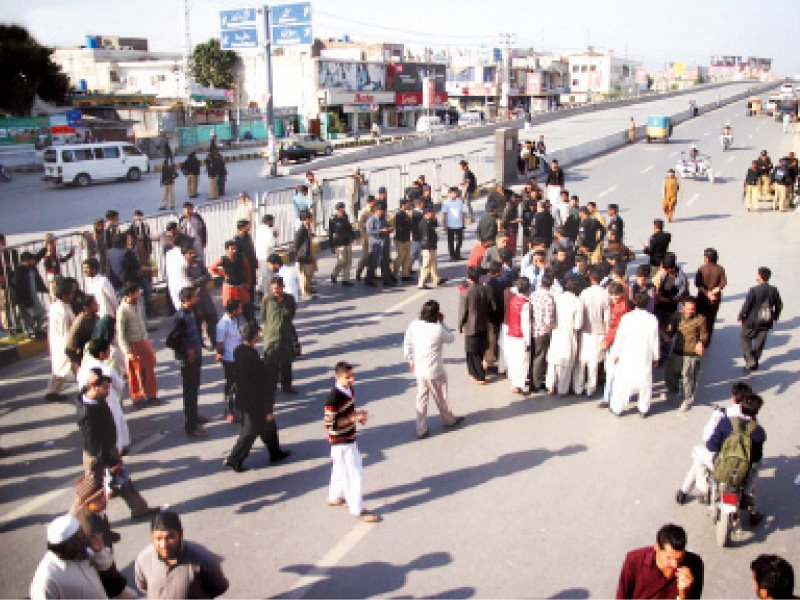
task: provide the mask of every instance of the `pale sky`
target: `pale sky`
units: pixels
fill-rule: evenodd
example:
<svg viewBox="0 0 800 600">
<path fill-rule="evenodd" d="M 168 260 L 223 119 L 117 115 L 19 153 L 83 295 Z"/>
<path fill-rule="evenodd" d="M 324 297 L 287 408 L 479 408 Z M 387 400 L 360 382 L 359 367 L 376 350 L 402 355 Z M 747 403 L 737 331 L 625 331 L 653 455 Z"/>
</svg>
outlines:
<svg viewBox="0 0 800 600">
<path fill-rule="evenodd" d="M 314 36 L 335 38 L 348 33 L 353 40 L 401 42 L 410 45 L 497 45 L 497 35 L 502 32 L 515 33 L 519 46 L 557 52 L 584 49 L 588 44 L 642 60 L 649 69 L 660 70 L 666 62 L 681 60 L 690 64 L 707 65 L 711 54 L 773 57 L 773 71 L 785 75 L 800 75 L 800 2 L 794 0 L 444 0 L 313 0 Z M 181 44 L 180 0 L 0 0 L 0 20 L 25 25 L 41 43 L 53 46 L 83 45 L 87 33 L 149 38 L 152 51 L 178 51 Z M 262 5 L 246 0 L 189 0 L 192 43 L 199 43 L 218 35 L 218 10 Z"/>
</svg>

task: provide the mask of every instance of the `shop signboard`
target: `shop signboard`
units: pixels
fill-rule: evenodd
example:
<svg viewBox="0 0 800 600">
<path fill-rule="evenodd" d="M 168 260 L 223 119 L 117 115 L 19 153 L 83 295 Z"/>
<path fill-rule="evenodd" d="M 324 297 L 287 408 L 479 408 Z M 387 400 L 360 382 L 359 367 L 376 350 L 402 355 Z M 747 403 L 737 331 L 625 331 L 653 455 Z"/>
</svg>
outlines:
<svg viewBox="0 0 800 600">
<path fill-rule="evenodd" d="M 395 104 L 395 94 L 391 92 L 351 92 L 335 90 L 325 90 L 325 103 L 330 106 L 335 105 L 362 104 L 369 104 L 373 105 L 382 104 Z"/>
<path fill-rule="evenodd" d="M 395 104 L 399 107 L 409 107 L 412 111 L 414 107 L 419 107 L 423 105 L 423 92 L 404 92 L 396 94 Z M 432 103 L 436 106 L 446 104 L 448 100 L 448 96 L 447 92 L 434 92 L 432 96 Z"/>
<path fill-rule="evenodd" d="M 382 92 L 386 90 L 386 72 L 385 65 L 381 63 L 353 62 L 321 60 L 318 63 L 318 87 L 322 90 L 338 90 L 350 92 Z"/>
<path fill-rule="evenodd" d="M 444 92 L 446 85 L 446 66 L 442 64 L 400 63 L 392 63 L 387 66 L 386 73 L 386 84 L 387 89 L 400 93 L 422 92 L 423 88 L 422 81 L 426 76 L 434 79 L 435 92 Z"/>
<path fill-rule="evenodd" d="M 531 95 L 536 95 L 542 93 L 542 72 L 529 72 L 527 74 L 526 87 L 525 85 L 526 94 Z"/>
</svg>

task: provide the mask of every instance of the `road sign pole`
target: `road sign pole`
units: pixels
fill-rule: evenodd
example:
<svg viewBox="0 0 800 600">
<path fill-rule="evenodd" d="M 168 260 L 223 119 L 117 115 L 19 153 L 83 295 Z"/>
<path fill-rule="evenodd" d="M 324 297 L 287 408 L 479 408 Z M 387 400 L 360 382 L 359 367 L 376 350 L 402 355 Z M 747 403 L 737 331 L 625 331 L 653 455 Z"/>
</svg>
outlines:
<svg viewBox="0 0 800 600">
<path fill-rule="evenodd" d="M 265 53 L 264 57 L 265 61 L 267 88 L 267 122 L 268 144 L 268 161 L 270 165 L 270 176 L 277 176 L 277 159 L 275 145 L 274 111 L 273 94 L 273 84 L 271 55 L 270 6 L 264 5 L 262 9 L 264 20 L 264 25 L 265 39 L 264 43 Z"/>
</svg>

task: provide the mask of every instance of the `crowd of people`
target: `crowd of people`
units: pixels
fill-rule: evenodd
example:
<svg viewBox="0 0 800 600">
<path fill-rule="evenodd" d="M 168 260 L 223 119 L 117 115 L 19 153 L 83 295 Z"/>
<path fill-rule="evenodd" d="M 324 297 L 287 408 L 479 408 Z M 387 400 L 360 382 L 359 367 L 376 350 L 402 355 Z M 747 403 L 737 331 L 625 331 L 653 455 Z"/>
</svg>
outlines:
<svg viewBox="0 0 800 600">
<path fill-rule="evenodd" d="M 291 365 L 303 352 L 294 321 L 300 302 L 313 301 L 320 261 L 317 235 L 319 185 L 311 172 L 293 199 L 297 220 L 293 239 L 281 248 L 272 215 L 265 215 L 254 231 L 253 205 L 247 194 L 240 194 L 234 234 L 219 257 L 207 256 L 208 227 L 191 202 L 184 203 L 181 217 L 154 236 L 138 210 L 125 231 L 112 209 L 84 237 L 83 283 L 60 275 L 59 266 L 66 259 L 46 237 L 42 252 L 21 254 L 11 280 L 26 330 L 41 335 L 45 319 L 39 293 L 52 296 L 46 320 L 52 371 L 44 399 L 64 402 L 64 379 L 73 375 L 78 383 L 78 423 L 83 445 L 83 473 L 70 514 L 55 520 L 48 529 L 48 551 L 31 584 L 31 597 L 100 597 L 134 593 L 116 570 L 109 547 L 119 539 L 104 514 L 107 495 L 123 497 L 134 519 L 151 518 L 153 543 L 136 558 L 136 586 L 150 597 L 215 597 L 229 586 L 218 562 L 203 547 L 185 541 L 177 514 L 151 508 L 135 487 L 123 459 L 130 449 L 130 435 L 121 402 L 126 379 L 134 410 L 160 404 L 155 355 L 147 323 L 155 311 L 152 286 L 154 240 L 163 250 L 171 325 L 164 341 L 180 367 L 185 433 L 189 439 L 205 439 L 207 418 L 197 410 L 204 348 L 213 351 L 225 382 L 222 401 L 225 421 L 242 423 L 242 431 L 222 466 L 241 474 L 256 438 L 262 439 L 272 463 L 286 460 L 292 452 L 280 446 L 274 403 L 275 393 L 296 394 Z M 565 189 L 565 173 L 553 159 L 541 186 L 535 175 L 517 192 L 499 183 L 488 193 L 485 214 L 476 220 L 472 203 L 478 191 L 475 176 L 462 161 L 463 178 L 438 208 L 423 177 L 413 183 L 391 213 L 385 188 L 370 196 L 351 224 L 345 203 L 338 203 L 326 226 L 329 249 L 337 257 L 329 279 L 350 287 L 354 244 L 363 246 L 354 279 L 374 288 L 416 281 L 419 289 L 446 284 L 438 269 L 439 231 L 444 230 L 449 261 L 464 271 L 456 325 L 448 328 L 438 302 L 428 299 L 405 333 L 403 352 L 417 380 L 416 437 L 428 437 L 427 407 L 432 397 L 448 430 L 465 422 L 450 410 L 442 347 L 463 335 L 467 375 L 479 387 L 506 378 L 514 394 L 586 395 L 619 417 L 635 395 L 640 416 L 649 415 L 655 378 L 661 378 L 683 412 L 693 407 L 703 355 L 708 351 L 727 278 L 715 248 L 707 248 L 691 285 L 670 245 L 673 239 L 659 218 L 640 258 L 626 243 L 625 223 L 616 204 L 609 204 L 604 214 L 593 201 L 584 205 Z M 355 407 L 355 368 L 343 360 L 334 367 L 334 382 L 323 411 L 333 461 L 327 504 L 346 505 L 352 515 L 372 524 L 381 518 L 363 504 L 361 458 L 356 441 L 357 426 L 366 424 L 368 413 Z M 701 559 L 685 551 L 686 538 L 682 528 L 670 524 L 658 532 L 656 545 L 627 555 L 617 596 L 699 598 L 703 583 Z M 783 304 L 768 267 L 761 267 L 739 313 L 745 372 L 758 369 L 767 334 L 780 317 Z M 675 499 L 682 505 L 695 487 L 702 488 L 708 469 L 737 422 L 755 421 L 763 400 L 745 384 L 736 384 L 733 405 L 720 413 L 692 457 L 692 466 Z M 758 557 L 752 567 L 759 594 L 783 593 L 792 567 L 777 557 Z M 754 502 L 754 482 L 766 435 L 762 427 L 748 428 L 754 447 L 749 488 L 751 525 L 761 521 Z M 209 287 L 213 275 L 221 279 L 224 315 L 219 318 Z M 465 229 L 474 224 L 477 241 L 465 259 L 462 255 Z M 38 262 L 43 261 L 48 283 L 39 276 Z M 255 350 L 263 335 L 263 352 Z"/>
</svg>

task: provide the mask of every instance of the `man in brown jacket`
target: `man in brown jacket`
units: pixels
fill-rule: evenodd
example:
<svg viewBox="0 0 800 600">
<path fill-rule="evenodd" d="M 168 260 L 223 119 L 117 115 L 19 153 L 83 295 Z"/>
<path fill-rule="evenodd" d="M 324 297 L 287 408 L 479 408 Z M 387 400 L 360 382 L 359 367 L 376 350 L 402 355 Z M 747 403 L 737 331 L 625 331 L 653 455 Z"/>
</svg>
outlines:
<svg viewBox="0 0 800 600">
<path fill-rule="evenodd" d="M 707 337 L 706 346 L 710 345 L 712 337 L 714 324 L 721 303 L 722 291 L 727 285 L 726 273 L 723 267 L 717 264 L 718 260 L 718 252 L 713 248 L 707 248 L 704 252 L 704 263 L 698 270 L 695 277 L 695 285 L 697 289 L 697 312 L 705 318 Z"/>
<path fill-rule="evenodd" d="M 489 315 L 496 311 L 496 303 L 491 288 L 479 283 L 480 274 L 478 268 L 470 267 L 467 272 L 468 287 L 461 295 L 460 299 L 458 329 L 465 337 L 466 362 L 469 374 L 472 380 L 481 386 L 486 384 L 486 376 L 483 361 L 488 342 Z"/>
<path fill-rule="evenodd" d="M 683 301 L 683 309 L 681 313 L 674 314 L 666 327 L 665 336 L 674 339 L 673 347 L 666 364 L 665 373 L 665 382 L 670 394 L 679 394 L 679 383 L 683 401 L 680 407 L 681 412 L 689 410 L 694 401 L 701 360 L 707 340 L 705 320 L 702 315 L 697 314 L 697 300 L 692 297 L 686 297 Z"/>
</svg>

